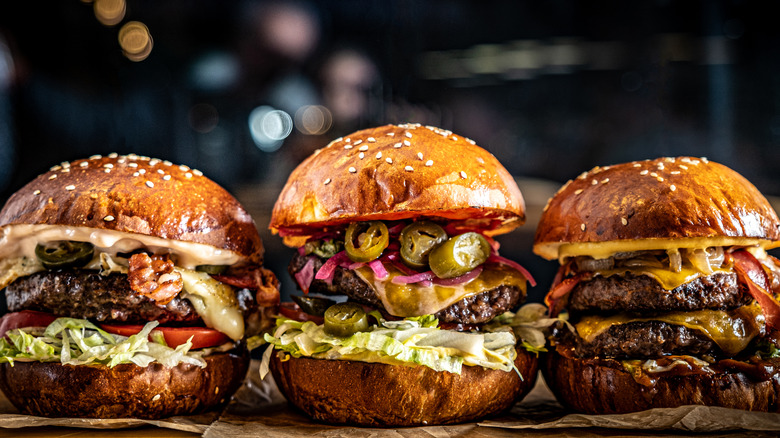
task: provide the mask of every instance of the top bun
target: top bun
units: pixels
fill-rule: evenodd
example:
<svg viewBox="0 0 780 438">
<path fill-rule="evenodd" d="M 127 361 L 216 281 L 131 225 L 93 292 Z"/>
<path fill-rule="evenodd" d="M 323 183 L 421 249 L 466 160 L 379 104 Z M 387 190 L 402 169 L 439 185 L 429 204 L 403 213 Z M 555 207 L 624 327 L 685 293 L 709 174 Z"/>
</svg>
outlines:
<svg viewBox="0 0 780 438">
<path fill-rule="evenodd" d="M 224 189 L 197 170 L 163 161 L 135 155 L 120 156 L 111 153 L 108 157 L 96 156 L 55 166 L 26 185 L 10 197 L 0 214 L 0 226 L 19 224 L 39 224 L 87 227 L 139 234 L 174 240 L 204 244 L 231 251 L 258 263 L 262 261 L 263 247 L 256 227 L 252 219 L 236 199 Z"/>
<path fill-rule="evenodd" d="M 534 253 L 549 259 L 578 255 L 592 255 L 596 246 L 611 241 L 610 252 L 693 246 L 760 245 L 766 248 L 776 246 L 780 235 L 780 220 L 767 200 L 754 185 L 732 169 L 702 158 L 678 157 L 634 162 L 595 168 L 564 185 L 548 202 L 536 231 L 534 246 Z"/>
<path fill-rule="evenodd" d="M 366 220 L 392 220 L 424 216 L 438 217 L 455 220 L 480 220 L 491 235 L 510 231 L 523 223 L 525 210 L 524 200 L 513 178 L 494 156 L 468 139 L 439 128 L 408 125 L 389 125 L 360 131 L 335 140 L 306 159 L 292 172 L 273 209 L 270 225 L 271 230 L 286 235 L 305 235 L 326 226 Z M 285 239 L 286 244 L 293 244 L 294 239 Z"/>
</svg>

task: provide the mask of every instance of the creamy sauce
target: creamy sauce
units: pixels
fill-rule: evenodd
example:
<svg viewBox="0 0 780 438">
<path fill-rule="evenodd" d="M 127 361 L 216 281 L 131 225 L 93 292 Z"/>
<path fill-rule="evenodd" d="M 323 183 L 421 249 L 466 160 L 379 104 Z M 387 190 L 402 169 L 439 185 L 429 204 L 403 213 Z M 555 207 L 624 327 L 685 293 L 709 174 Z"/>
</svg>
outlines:
<svg viewBox="0 0 780 438">
<path fill-rule="evenodd" d="M 208 264 L 215 265 L 233 265 L 243 258 L 237 253 L 204 244 L 165 239 L 146 235 L 85 227 L 78 227 L 54 225 L 35 225 L 19 224 L 5 226 L 0 231 L 0 259 L 23 257 L 34 260 L 35 256 L 34 251 L 37 244 L 42 243 L 65 240 L 88 242 L 96 246 L 96 253 L 104 252 L 114 256 L 118 253 L 129 252 L 141 248 L 145 248 L 156 254 L 170 253 L 176 265 L 192 270 L 198 265 Z"/>
</svg>

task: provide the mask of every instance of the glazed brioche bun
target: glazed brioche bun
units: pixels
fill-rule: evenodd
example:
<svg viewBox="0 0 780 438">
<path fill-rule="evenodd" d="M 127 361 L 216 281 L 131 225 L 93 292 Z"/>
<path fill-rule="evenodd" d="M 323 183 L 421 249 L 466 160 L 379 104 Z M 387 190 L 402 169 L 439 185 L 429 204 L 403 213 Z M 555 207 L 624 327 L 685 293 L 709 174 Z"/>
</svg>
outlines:
<svg viewBox="0 0 780 438">
<path fill-rule="evenodd" d="M 734 170 L 706 159 L 679 157 L 625 163 L 612 166 L 597 167 L 566 183 L 547 203 L 536 232 L 533 250 L 537 254 L 549 260 L 572 256 L 585 255 L 602 258 L 618 252 L 689 247 L 744 245 L 759 245 L 766 248 L 780 246 L 780 220 L 770 204 L 754 185 Z"/>
<path fill-rule="evenodd" d="M 538 372 L 538 362 L 536 356 L 519 347 L 515 365 L 523 378 L 513 371 L 507 372 L 474 366 L 464 366 L 460 374 L 438 372 L 423 366 L 392 365 L 351 361 L 313 359 L 304 357 L 281 360 L 278 354 L 272 354 L 270 366 L 277 386 L 290 402 L 316 420 L 329 423 L 379 427 L 386 426 L 410 426 L 463 423 L 505 411 L 533 388 Z"/>
<path fill-rule="evenodd" d="M 777 401 L 780 396 L 780 390 L 772 379 L 758 381 L 747 374 L 736 370 L 726 370 L 709 374 L 697 373 L 655 376 L 648 386 L 639 383 L 618 361 L 593 358 L 578 358 L 566 353 L 552 352 L 544 355 L 541 368 L 545 381 L 561 403 L 569 409 L 588 414 L 617 414 L 635 412 L 655 408 L 671 408 L 688 405 L 703 405 L 763 412 L 780 412 L 780 405 Z M 766 363 L 770 368 L 774 364 Z"/>
<path fill-rule="evenodd" d="M 202 244 L 233 252 L 254 263 L 262 263 L 263 248 L 256 226 L 251 217 L 231 194 L 197 170 L 163 161 L 135 155 L 120 156 L 112 154 L 104 157 L 96 156 L 55 166 L 49 171 L 40 175 L 11 196 L 0 213 L 0 226 L 18 225 L 48 225 L 91 228 L 143 235 L 170 240 Z"/>
<path fill-rule="evenodd" d="M 275 233 L 280 232 L 289 246 L 299 246 L 305 239 L 299 238 L 328 226 L 367 220 L 396 220 L 425 216 L 431 216 L 454 220 L 466 220 L 488 224 L 486 233 L 492 235 L 509 232 L 524 222 L 525 202 L 513 178 L 494 156 L 468 139 L 445 130 L 417 125 L 387 125 L 355 132 L 346 137 L 335 140 L 309 157 L 292 172 L 274 207 L 269 227 Z"/>
<path fill-rule="evenodd" d="M 220 353 L 208 355 L 204 358 L 207 364 L 205 368 L 183 363 L 171 368 L 155 363 L 142 367 L 131 364 L 121 364 L 114 367 L 82 365 L 78 366 L 37 362 L 15 362 L 12 367 L 9 363 L 0 364 L 0 387 L 12 403 L 21 411 L 29 415 L 66 417 L 87 418 L 134 418 L 155 419 L 202 412 L 226 403 L 243 382 L 249 363 L 248 354 L 244 348 L 243 353 Z"/>
</svg>

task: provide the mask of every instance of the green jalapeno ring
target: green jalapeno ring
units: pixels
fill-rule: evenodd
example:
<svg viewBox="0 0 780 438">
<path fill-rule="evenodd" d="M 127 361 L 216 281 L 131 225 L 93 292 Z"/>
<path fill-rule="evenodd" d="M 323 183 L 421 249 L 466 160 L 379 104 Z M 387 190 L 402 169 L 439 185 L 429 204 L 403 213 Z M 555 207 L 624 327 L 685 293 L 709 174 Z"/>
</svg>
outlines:
<svg viewBox="0 0 780 438">
<path fill-rule="evenodd" d="M 210 275 L 217 275 L 224 274 L 228 269 L 228 265 L 197 265 L 195 270 L 200 272 L 204 272 Z"/>
<path fill-rule="evenodd" d="M 429 264 L 431 269 L 436 276 L 440 278 L 453 278 L 467 273 L 486 261 L 490 254 L 491 250 L 491 246 L 485 237 L 478 233 L 474 232 L 468 232 L 450 238 L 445 242 L 434 249 L 429 255 Z"/>
<path fill-rule="evenodd" d="M 429 253 L 436 247 L 446 241 L 448 237 L 444 229 L 437 224 L 427 221 L 419 221 L 406 226 L 401 232 L 399 237 L 400 243 L 400 254 L 404 263 L 413 268 L 424 268 L 428 263 Z"/>
<path fill-rule="evenodd" d="M 66 241 L 57 241 L 36 245 L 35 252 L 37 258 L 46 269 L 61 269 L 71 267 L 80 267 L 85 265 L 93 258 L 94 250 L 94 245 L 88 242 Z"/>
<path fill-rule="evenodd" d="M 339 303 L 329 307 L 324 314 L 324 328 L 326 333 L 332 336 L 343 337 L 347 337 L 361 331 L 365 331 L 368 327 L 368 320 L 367 315 L 363 308 L 355 303 L 347 302 L 343 303 Z"/>
<path fill-rule="evenodd" d="M 352 261 L 359 262 L 368 262 L 378 258 L 389 244 L 389 234 L 387 226 L 382 221 L 370 221 L 368 222 L 356 222 L 349 225 L 346 232 L 345 239 L 345 250 L 348 256 Z"/>
<path fill-rule="evenodd" d="M 291 299 L 300 307 L 302 311 L 310 315 L 322 317 L 328 308 L 336 304 L 336 302 L 330 299 L 322 297 L 306 296 L 291 295 Z"/>
</svg>

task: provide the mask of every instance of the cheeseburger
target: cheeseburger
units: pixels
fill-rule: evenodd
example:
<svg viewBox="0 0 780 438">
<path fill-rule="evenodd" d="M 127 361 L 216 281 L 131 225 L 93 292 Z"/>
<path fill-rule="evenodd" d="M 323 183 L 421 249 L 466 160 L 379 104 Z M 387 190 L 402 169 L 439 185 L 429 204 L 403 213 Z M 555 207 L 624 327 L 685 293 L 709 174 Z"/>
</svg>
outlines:
<svg viewBox="0 0 780 438">
<path fill-rule="evenodd" d="M 25 414 L 64 417 L 125 417 L 158 418 L 199 412 L 227 401 L 243 381 L 249 361 L 245 338 L 259 333 L 268 320 L 263 310 L 278 303 L 278 283 L 273 274 L 261 267 L 263 248 L 254 222 L 235 198 L 197 170 L 148 157 L 114 154 L 58 164 L 13 194 L 0 212 L 0 287 L 4 288 L 9 312 L 0 319 L 0 388 L 18 409 Z"/>
<path fill-rule="evenodd" d="M 524 201 L 515 181 L 495 157 L 466 138 L 438 128 L 409 124 L 366 129 L 336 140 L 306 159 L 292 172 L 273 209 L 270 227 L 297 251 L 288 269 L 304 295 L 293 297 L 298 304 L 282 303 L 275 333 L 264 338 L 270 343 L 260 370 L 264 373 L 269 362 L 275 381 L 289 401 L 314 419 L 332 423 L 392 426 L 453 423 L 472 420 L 505 410 L 532 387 L 538 370 L 535 352 L 544 346 L 544 338 L 520 342 L 511 327 L 533 318 L 536 308 L 512 314 L 526 296 L 526 284 L 534 279 L 518 264 L 500 256 L 492 236 L 508 232 L 524 222 Z"/>
<path fill-rule="evenodd" d="M 567 309 L 573 330 L 562 329 L 556 337 L 554 350 L 547 355 L 543 368 L 544 378 L 563 405 L 585 413 L 620 413 L 685 405 L 705 405 L 760 411 L 780 411 L 778 386 L 780 307 L 775 295 L 780 289 L 780 262 L 765 251 L 780 244 L 780 221 L 767 200 L 748 180 L 729 168 L 702 158 L 680 157 L 642 161 L 595 168 L 563 186 L 549 201 L 535 234 L 534 252 L 548 260 L 558 260 L 561 265 L 546 300 L 553 315 Z"/>
</svg>

